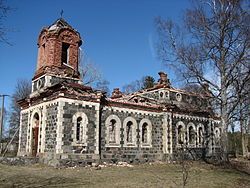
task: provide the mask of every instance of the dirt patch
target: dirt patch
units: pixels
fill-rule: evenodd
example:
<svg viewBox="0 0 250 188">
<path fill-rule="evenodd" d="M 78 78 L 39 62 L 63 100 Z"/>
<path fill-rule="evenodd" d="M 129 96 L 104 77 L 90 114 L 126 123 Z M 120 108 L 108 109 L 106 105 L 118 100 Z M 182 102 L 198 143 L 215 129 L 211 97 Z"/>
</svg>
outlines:
<svg viewBox="0 0 250 188">
<path fill-rule="evenodd" d="M 230 162 L 233 168 L 234 168 L 242 172 L 246 173 L 250 175 L 250 160 L 248 160 L 241 158 L 243 159 L 239 158 L 234 158 L 236 159 L 231 159 Z"/>
<path fill-rule="evenodd" d="M 59 169 L 37 164 L 36 165 L 20 166 L 13 166 L 0 164 L 0 187 L 54 187 L 100 187 L 104 188 L 121 187 L 127 188 L 132 187 L 144 188 L 145 187 L 181 187 L 182 181 L 181 182 L 182 173 L 181 168 L 178 164 L 156 163 L 136 165 L 132 167 L 107 165 L 97 170 L 96 167 L 85 167 L 63 168 Z M 214 170 L 210 165 L 199 163 L 193 163 L 190 169 L 187 187 L 204 187 L 202 188 L 210 187 L 247 187 L 250 183 L 250 176 L 231 169 L 221 169 L 217 167 Z"/>
</svg>

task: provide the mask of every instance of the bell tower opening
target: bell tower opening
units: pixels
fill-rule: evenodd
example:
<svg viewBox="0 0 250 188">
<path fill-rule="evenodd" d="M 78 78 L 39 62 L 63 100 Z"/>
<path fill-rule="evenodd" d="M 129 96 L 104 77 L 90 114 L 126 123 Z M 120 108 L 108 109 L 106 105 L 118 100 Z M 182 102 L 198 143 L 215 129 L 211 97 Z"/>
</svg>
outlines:
<svg viewBox="0 0 250 188">
<path fill-rule="evenodd" d="M 62 63 L 69 64 L 69 55 L 70 45 L 66 43 L 63 42 L 62 45 L 62 52 L 61 59 Z"/>
</svg>

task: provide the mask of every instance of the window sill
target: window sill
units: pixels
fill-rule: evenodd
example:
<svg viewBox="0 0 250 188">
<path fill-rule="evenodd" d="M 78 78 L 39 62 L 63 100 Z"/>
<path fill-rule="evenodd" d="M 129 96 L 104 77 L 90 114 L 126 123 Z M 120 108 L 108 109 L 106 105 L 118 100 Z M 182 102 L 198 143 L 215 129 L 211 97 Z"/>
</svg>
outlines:
<svg viewBox="0 0 250 188">
<path fill-rule="evenodd" d="M 121 145 L 119 144 L 113 143 L 109 143 L 104 145 L 106 146 L 104 147 L 121 147 Z"/>
<path fill-rule="evenodd" d="M 198 145 L 196 146 L 198 147 L 204 147 L 204 146 L 200 144 Z"/>
<path fill-rule="evenodd" d="M 126 143 L 125 142 L 124 147 L 137 147 L 137 145 L 133 143 Z"/>
<path fill-rule="evenodd" d="M 87 143 L 72 143 L 72 146 L 84 147 L 82 146 L 87 147 Z"/>
<path fill-rule="evenodd" d="M 141 147 L 144 148 L 151 148 L 153 146 L 150 144 L 141 144 Z"/>
</svg>

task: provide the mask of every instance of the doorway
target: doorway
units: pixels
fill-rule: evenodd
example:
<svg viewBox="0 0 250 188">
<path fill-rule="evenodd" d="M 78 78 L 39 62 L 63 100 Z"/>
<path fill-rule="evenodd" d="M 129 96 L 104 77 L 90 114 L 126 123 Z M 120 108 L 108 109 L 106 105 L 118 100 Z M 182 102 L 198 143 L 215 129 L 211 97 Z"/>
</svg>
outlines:
<svg viewBox="0 0 250 188">
<path fill-rule="evenodd" d="M 32 137 L 31 136 L 32 140 L 32 156 L 35 157 L 36 157 L 38 148 L 38 143 L 39 127 L 39 117 L 38 113 L 34 113 L 36 114 L 33 116 Z"/>
</svg>

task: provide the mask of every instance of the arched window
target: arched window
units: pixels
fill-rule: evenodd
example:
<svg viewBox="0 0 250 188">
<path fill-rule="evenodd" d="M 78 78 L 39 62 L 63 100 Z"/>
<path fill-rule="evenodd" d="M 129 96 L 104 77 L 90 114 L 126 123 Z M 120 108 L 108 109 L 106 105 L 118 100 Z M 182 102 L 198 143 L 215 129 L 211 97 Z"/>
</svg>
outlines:
<svg viewBox="0 0 250 188">
<path fill-rule="evenodd" d="M 124 145 L 126 146 L 130 146 L 134 147 L 136 144 L 137 133 L 136 131 L 137 127 L 137 123 L 135 119 L 131 117 L 127 117 L 127 119 L 126 117 L 123 123 L 124 133 L 123 131 L 124 137 Z"/>
<path fill-rule="evenodd" d="M 219 146 L 220 144 L 220 130 L 217 126 L 214 131 L 215 139 L 215 145 Z"/>
<path fill-rule="evenodd" d="M 191 145 L 195 144 L 195 132 L 193 126 L 189 126 L 189 131 L 188 129 L 189 133 L 189 144 L 193 144 Z"/>
<path fill-rule="evenodd" d="M 116 141 L 116 120 L 112 119 L 110 122 L 109 129 L 109 142 L 111 143 L 115 143 Z"/>
<path fill-rule="evenodd" d="M 105 136 L 106 146 L 109 147 L 115 147 L 120 146 L 120 134 L 121 122 L 118 116 L 114 115 L 111 115 L 106 119 L 105 124 L 106 132 Z"/>
<path fill-rule="evenodd" d="M 69 62 L 69 53 L 70 45 L 66 43 L 62 43 L 62 52 L 61 59 L 62 63 L 68 64 Z"/>
<path fill-rule="evenodd" d="M 87 131 L 88 119 L 85 113 L 81 112 L 77 112 L 73 117 L 73 134 L 72 136 L 73 140 L 73 144 L 82 145 L 87 143 Z"/>
<path fill-rule="evenodd" d="M 132 126 L 133 124 L 130 120 L 128 123 L 127 121 L 126 128 L 126 132 L 127 138 L 126 139 L 127 143 L 132 143 L 133 139 L 132 138 Z"/>
<path fill-rule="evenodd" d="M 178 144 L 183 144 L 184 142 L 184 129 L 182 125 L 179 125 L 178 128 Z"/>
<path fill-rule="evenodd" d="M 147 123 L 143 123 L 142 128 L 142 143 L 147 143 L 148 141 L 147 136 L 148 138 L 148 124 Z"/>
<path fill-rule="evenodd" d="M 202 127 L 199 127 L 198 130 L 198 144 L 201 145 L 202 145 L 203 137 L 203 131 Z"/>
<path fill-rule="evenodd" d="M 77 118 L 76 132 L 76 141 L 78 141 L 79 143 L 81 136 L 81 128 L 82 118 L 80 117 Z"/>
<path fill-rule="evenodd" d="M 176 125 L 176 140 L 178 145 L 184 144 L 186 143 L 185 140 L 185 134 L 186 136 L 185 131 L 185 124 L 181 121 L 179 121 Z"/>
<path fill-rule="evenodd" d="M 139 125 L 140 133 L 140 137 L 141 147 L 151 147 L 152 145 L 151 146 L 152 140 L 152 125 L 150 120 L 145 118 L 141 120 Z"/>
</svg>

